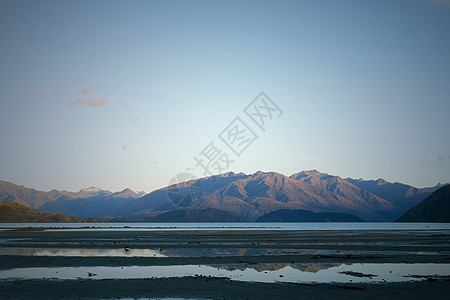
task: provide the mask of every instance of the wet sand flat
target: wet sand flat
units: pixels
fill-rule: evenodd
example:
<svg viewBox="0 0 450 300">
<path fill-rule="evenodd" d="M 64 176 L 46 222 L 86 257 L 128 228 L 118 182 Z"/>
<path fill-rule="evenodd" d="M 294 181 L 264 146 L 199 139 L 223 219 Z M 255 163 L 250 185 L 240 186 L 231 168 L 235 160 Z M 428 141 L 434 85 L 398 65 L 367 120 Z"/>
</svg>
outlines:
<svg viewBox="0 0 450 300">
<path fill-rule="evenodd" d="M 0 296 L 4 299 L 103 299 L 138 298 L 142 299 L 155 298 L 167 298 L 171 297 L 178 298 L 201 299 L 397 299 L 441 299 L 448 299 L 449 287 L 449 282 L 434 282 L 371 284 L 288 284 L 278 283 L 274 284 L 260 283 L 236 282 L 223 279 L 195 278 L 182 278 L 127 280 L 110 280 L 92 281 L 88 280 L 44 281 L 33 280 L 17 282 L 1 282 L 0 287 Z"/>
<path fill-rule="evenodd" d="M 79 231 L 67 230 L 41 230 L 37 231 L 17 230 L 0 231 L 0 250 L 8 249 L 7 255 L 0 255 L 0 270 L 37 267 L 150 266 L 236 264 L 253 266 L 259 264 L 305 264 L 398 263 L 429 263 L 450 264 L 450 232 L 446 230 L 360 231 L 279 231 L 270 230 L 246 231 L 221 230 L 181 231 L 91 231 L 84 229 Z M 36 299 L 90 299 L 164 297 L 246 299 L 272 299 L 277 298 L 296 299 L 300 296 L 322 299 L 333 297 L 339 299 L 353 298 L 398 299 L 406 298 L 417 299 L 432 295 L 434 299 L 445 299 L 450 291 L 450 283 L 447 278 L 423 278 L 424 281 L 383 283 L 327 283 L 323 284 L 283 283 L 281 278 L 279 283 L 238 282 L 225 278 L 201 277 L 183 277 L 179 278 L 117 279 L 92 280 L 88 279 L 68 280 L 18 279 L 0 280 L 0 294 L 2 299 L 27 299 L 32 296 Z M 88 251 L 95 249 L 118 249 L 124 252 L 123 256 L 103 257 L 93 254 L 80 257 L 70 256 L 34 256 L 21 254 L 20 249 L 50 248 L 54 250 L 72 248 Z M 162 257 L 151 257 L 127 256 L 126 249 L 146 249 L 154 253 L 160 253 Z"/>
</svg>

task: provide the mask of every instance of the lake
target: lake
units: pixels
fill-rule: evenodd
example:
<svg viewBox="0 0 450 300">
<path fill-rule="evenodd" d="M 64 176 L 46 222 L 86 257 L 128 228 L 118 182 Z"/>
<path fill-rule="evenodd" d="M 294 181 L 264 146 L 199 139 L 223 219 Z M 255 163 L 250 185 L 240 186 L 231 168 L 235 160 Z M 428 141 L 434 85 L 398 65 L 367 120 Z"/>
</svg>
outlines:
<svg viewBox="0 0 450 300">
<path fill-rule="evenodd" d="M 450 275 L 450 224 L 428 223 L 85 223 L 9 223 L 0 225 L 0 294 L 10 295 L 10 299 L 18 299 L 17 295 L 25 295 L 20 299 L 30 299 L 24 293 L 30 290 L 34 294 L 54 293 L 54 299 L 59 298 L 58 291 L 71 291 L 70 297 L 91 299 L 94 294 L 109 299 L 126 296 L 154 298 L 165 296 L 197 296 L 197 290 L 204 291 L 209 298 L 219 298 L 216 291 L 225 298 L 235 299 L 243 290 L 271 295 L 277 288 L 284 296 L 287 289 L 292 289 L 292 300 L 309 288 L 315 294 L 321 290 L 325 295 L 336 294 L 343 286 L 341 298 L 365 298 L 369 289 L 384 294 L 387 288 L 393 293 L 412 290 L 419 286 L 420 293 L 414 292 L 422 298 L 437 290 L 440 295 L 448 294 Z M 183 291 L 175 295 L 171 291 L 179 291 L 184 286 Z M 354 297 L 348 297 L 347 291 L 352 291 Z M 25 228 L 25 230 L 8 230 L 15 228 Z M 262 299 L 259 294 L 252 299 Z M 37 230 L 26 230 L 35 226 Z"/>
<path fill-rule="evenodd" d="M 0 229 L 33 227 L 38 228 L 71 228 L 75 230 L 81 229 L 86 230 L 124 230 L 131 231 L 154 230 L 276 230 L 311 231 L 344 230 L 349 231 L 384 230 L 434 230 L 450 229 L 450 223 L 407 223 L 385 222 L 364 222 L 360 223 L 330 222 L 319 222 L 303 223 L 299 222 L 293 223 L 288 222 L 272 223 L 266 223 L 247 222 L 243 223 L 0 223 Z"/>
</svg>

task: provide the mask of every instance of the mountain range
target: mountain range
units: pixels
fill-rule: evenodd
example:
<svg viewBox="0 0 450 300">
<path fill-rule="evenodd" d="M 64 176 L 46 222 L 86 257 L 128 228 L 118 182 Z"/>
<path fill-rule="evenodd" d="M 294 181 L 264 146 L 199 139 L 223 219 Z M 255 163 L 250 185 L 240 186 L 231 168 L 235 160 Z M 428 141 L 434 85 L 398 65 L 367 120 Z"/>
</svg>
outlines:
<svg viewBox="0 0 450 300">
<path fill-rule="evenodd" d="M 0 202 L 0 223 L 22 223 L 20 222 L 29 223 L 85 223 L 98 222 L 101 220 L 95 219 L 74 217 L 66 216 L 62 214 L 58 213 L 46 213 L 40 214 L 30 208 L 24 206 L 16 203 L 8 202 Z"/>
<path fill-rule="evenodd" d="M 316 213 L 305 210 L 298 209 L 300 210 L 281 209 L 281 210 L 274 211 L 264 215 L 255 220 L 258 222 L 364 222 L 364 220 L 356 216 L 350 214 L 330 212 Z"/>
<path fill-rule="evenodd" d="M 30 208 L 40 212 L 58 212 L 69 216 L 84 217 L 97 217 L 106 215 L 120 207 L 122 207 L 135 199 L 140 198 L 137 193 L 127 188 L 120 192 L 113 193 L 109 191 L 93 187 L 83 189 L 78 192 L 73 192 L 53 190 L 49 192 L 44 192 L 16 185 L 8 182 L 0 181 L 0 202 L 13 202 Z"/>
<path fill-rule="evenodd" d="M 447 185 L 440 188 L 434 192 L 429 196 L 417 205 L 411 208 L 402 216 L 395 221 L 400 222 L 450 222 L 450 185 Z"/>
<path fill-rule="evenodd" d="M 133 220 L 152 218 L 165 213 L 185 208 L 196 210 L 215 209 L 197 215 L 212 217 L 211 211 L 216 217 L 219 211 L 229 215 L 225 219 L 254 221 L 267 214 L 279 210 L 304 210 L 314 213 L 335 213 L 350 214 L 368 221 L 393 221 L 423 200 L 442 185 L 422 189 L 400 183 L 391 183 L 382 179 L 370 180 L 343 178 L 312 170 L 304 171 L 287 176 L 274 172 L 257 172 L 253 174 L 236 173 L 230 172 L 181 183 L 157 190 L 141 197 L 129 189 L 114 193 L 96 188 L 84 189 L 78 192 L 57 191 L 43 192 L 6 182 L 0 181 L 0 202 L 14 202 L 31 208 L 39 212 L 56 212 L 78 217 L 103 217 L 108 220 L 121 219 Z M 193 211 L 185 211 L 189 216 L 192 220 Z M 169 214 L 170 219 L 174 216 Z"/>
<path fill-rule="evenodd" d="M 248 175 L 241 173 L 236 174 L 231 172 L 187 182 L 155 191 L 135 200 L 113 212 L 115 216 L 131 215 L 140 216 L 166 211 L 174 210 L 178 208 L 168 197 L 168 193 L 175 190 L 178 194 L 189 197 L 192 187 L 201 190 L 201 195 L 198 199 L 186 201 L 192 203 L 191 208 L 200 209 L 213 208 L 230 212 L 237 216 L 253 221 L 270 212 L 281 209 L 301 209 L 313 212 L 334 212 L 352 214 L 369 221 L 391 221 L 399 217 L 408 209 L 426 198 L 432 192 L 403 184 L 387 182 L 381 179 L 373 181 L 346 179 L 313 170 L 314 171 L 304 171 L 294 174 L 289 177 L 275 172 L 258 172 Z"/>
<path fill-rule="evenodd" d="M 105 218 L 106 221 L 123 222 L 150 222 L 154 223 L 177 222 L 222 222 L 220 223 L 229 222 L 246 222 L 247 220 L 241 217 L 236 216 L 231 213 L 227 211 L 223 211 L 212 208 L 204 209 L 199 209 L 186 208 L 165 212 L 157 215 L 151 216 L 144 216 L 140 217 L 132 216 Z"/>
</svg>

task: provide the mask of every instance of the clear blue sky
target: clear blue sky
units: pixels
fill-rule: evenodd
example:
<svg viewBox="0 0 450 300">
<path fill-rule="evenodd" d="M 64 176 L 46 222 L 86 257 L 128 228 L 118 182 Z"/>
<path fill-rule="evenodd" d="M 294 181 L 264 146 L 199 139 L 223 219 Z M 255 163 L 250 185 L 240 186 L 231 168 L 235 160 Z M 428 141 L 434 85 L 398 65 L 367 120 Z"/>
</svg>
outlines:
<svg viewBox="0 0 450 300">
<path fill-rule="evenodd" d="M 343 177 L 371 179 L 383 178 L 422 187 L 450 180 L 450 0 L 260 1 L 2 1 L 0 5 L 0 122 L 1 128 L 0 179 L 42 190 L 58 189 L 75 190 L 90 186 L 116 191 L 128 187 L 149 192 L 166 185 L 173 176 L 187 170 L 201 178 L 203 172 L 194 160 L 211 141 L 233 160 L 228 169 L 237 172 L 275 171 L 287 175 L 303 170 L 314 169 Z M 238 116 L 259 136 L 238 158 L 218 136 Z M 266 132 L 261 131 L 242 111 L 263 90 L 283 112 L 267 122 Z"/>
</svg>

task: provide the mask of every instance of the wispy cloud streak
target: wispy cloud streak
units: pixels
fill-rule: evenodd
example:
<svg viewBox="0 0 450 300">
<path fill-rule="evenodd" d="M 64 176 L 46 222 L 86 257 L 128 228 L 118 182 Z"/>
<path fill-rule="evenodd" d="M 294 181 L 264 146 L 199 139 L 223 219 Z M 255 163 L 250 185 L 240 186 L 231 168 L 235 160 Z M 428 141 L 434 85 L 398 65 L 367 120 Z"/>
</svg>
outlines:
<svg viewBox="0 0 450 300">
<path fill-rule="evenodd" d="M 78 106 L 86 106 L 97 107 L 104 106 L 108 104 L 108 100 L 106 98 L 102 98 L 94 97 L 89 101 L 81 99 L 77 99 L 71 102 L 71 105 Z"/>
<path fill-rule="evenodd" d="M 79 92 L 86 95 L 90 93 L 91 91 L 91 89 L 87 87 L 84 88 Z"/>
</svg>

